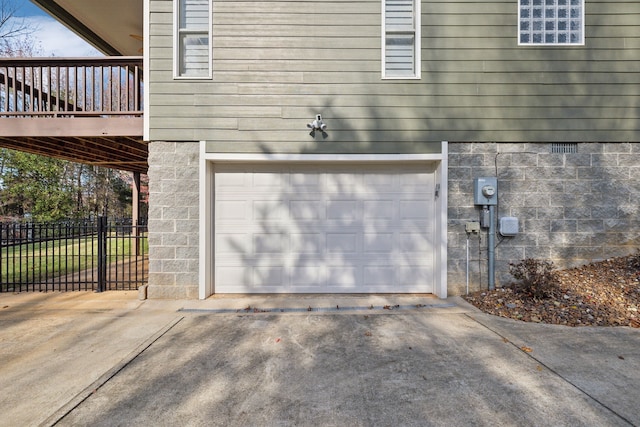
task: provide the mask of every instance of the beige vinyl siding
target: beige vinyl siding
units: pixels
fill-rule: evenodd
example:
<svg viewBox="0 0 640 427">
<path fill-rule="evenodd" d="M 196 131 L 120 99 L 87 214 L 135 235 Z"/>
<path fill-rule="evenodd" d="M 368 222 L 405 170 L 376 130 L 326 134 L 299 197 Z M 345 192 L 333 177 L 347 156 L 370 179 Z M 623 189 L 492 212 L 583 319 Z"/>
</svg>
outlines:
<svg viewBox="0 0 640 427">
<path fill-rule="evenodd" d="M 382 80 L 381 75 L 381 1 L 213 1 L 213 79 L 208 81 L 179 81 L 172 79 L 172 1 L 151 0 L 150 57 L 150 135 L 152 140 L 207 140 L 212 151 L 391 152 L 418 152 L 431 149 L 430 141 L 555 141 L 640 141 L 640 4 L 617 1 L 586 1 L 585 46 L 517 46 L 517 4 L 512 1 L 456 1 L 446 0 L 422 2 L 422 71 L 420 80 Z M 320 113 L 329 127 L 327 139 L 310 137 L 306 124 Z"/>
</svg>

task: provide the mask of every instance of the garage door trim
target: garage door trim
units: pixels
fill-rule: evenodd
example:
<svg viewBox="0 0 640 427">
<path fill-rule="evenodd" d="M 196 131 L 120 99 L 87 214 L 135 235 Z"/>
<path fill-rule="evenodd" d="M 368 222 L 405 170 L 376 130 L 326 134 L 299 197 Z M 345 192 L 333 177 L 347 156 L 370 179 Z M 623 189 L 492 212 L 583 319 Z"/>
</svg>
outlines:
<svg viewBox="0 0 640 427">
<path fill-rule="evenodd" d="M 330 154 L 282 154 L 206 153 L 206 142 L 201 142 L 200 165 L 200 201 L 199 284 L 199 296 L 202 300 L 213 294 L 213 273 L 214 267 L 212 262 L 214 251 L 213 232 L 214 222 L 212 217 L 214 200 L 214 164 L 219 163 L 293 162 L 328 163 L 355 162 L 372 163 L 381 162 L 385 163 L 436 162 L 435 181 L 436 243 L 434 261 L 435 277 L 434 294 L 442 299 L 447 297 L 447 236 L 446 232 L 447 198 L 447 142 L 442 142 L 442 152 L 435 154 L 378 154 L 356 155 Z"/>
</svg>

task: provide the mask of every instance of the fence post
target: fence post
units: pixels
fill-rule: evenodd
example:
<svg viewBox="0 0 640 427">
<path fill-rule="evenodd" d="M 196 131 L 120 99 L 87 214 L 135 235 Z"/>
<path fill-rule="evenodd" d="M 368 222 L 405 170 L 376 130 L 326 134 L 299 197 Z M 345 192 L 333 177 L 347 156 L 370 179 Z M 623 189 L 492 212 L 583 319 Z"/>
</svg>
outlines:
<svg viewBox="0 0 640 427">
<path fill-rule="evenodd" d="M 98 287 L 97 292 L 101 292 L 105 291 L 106 285 L 107 254 L 107 217 L 103 216 L 99 216 L 98 220 Z"/>
<path fill-rule="evenodd" d="M 133 172 L 132 199 L 132 231 L 134 234 L 134 239 L 135 244 L 134 249 L 134 255 L 139 257 L 140 253 L 140 225 L 139 227 L 140 217 L 139 211 L 140 205 L 140 198 L 141 176 L 141 172 Z"/>
</svg>

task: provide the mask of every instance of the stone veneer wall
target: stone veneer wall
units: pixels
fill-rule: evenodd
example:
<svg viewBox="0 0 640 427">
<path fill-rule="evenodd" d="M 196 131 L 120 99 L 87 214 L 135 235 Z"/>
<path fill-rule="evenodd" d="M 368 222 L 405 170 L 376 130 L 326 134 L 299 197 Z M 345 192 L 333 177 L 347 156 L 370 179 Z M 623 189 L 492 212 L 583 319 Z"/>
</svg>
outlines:
<svg viewBox="0 0 640 427">
<path fill-rule="evenodd" d="M 148 298 L 198 298 L 199 214 L 199 142 L 161 142 L 153 141 L 149 146 L 149 244 L 149 276 L 147 294 Z"/>
<path fill-rule="evenodd" d="M 473 206 L 473 181 L 475 177 L 498 176 L 498 204 L 496 217 L 514 216 L 519 219 L 519 234 L 514 237 L 496 237 L 495 262 L 496 287 L 508 284 L 513 279 L 509 272 L 509 263 L 528 258 L 551 260 L 559 268 L 576 266 L 593 261 L 634 253 L 640 245 L 640 144 L 626 143 L 577 143 L 577 153 L 556 154 L 551 152 L 551 143 L 449 143 L 448 274 L 449 295 L 465 294 L 466 288 L 466 241 L 465 222 L 478 221 L 481 208 Z M 470 266 L 469 287 L 471 291 L 487 288 L 487 229 L 482 229 L 480 235 L 469 238 Z"/>
</svg>

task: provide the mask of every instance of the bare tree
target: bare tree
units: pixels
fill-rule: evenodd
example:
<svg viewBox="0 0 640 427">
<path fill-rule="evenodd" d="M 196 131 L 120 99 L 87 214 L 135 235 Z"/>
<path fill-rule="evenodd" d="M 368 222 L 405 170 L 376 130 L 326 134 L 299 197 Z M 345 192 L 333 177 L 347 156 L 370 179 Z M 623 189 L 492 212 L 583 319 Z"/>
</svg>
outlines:
<svg viewBox="0 0 640 427">
<path fill-rule="evenodd" d="M 0 0 L 0 56 L 11 57 L 29 57 L 39 53 L 35 42 L 31 36 L 37 28 L 36 28 L 23 18 L 17 16 L 22 0 Z"/>
<path fill-rule="evenodd" d="M 0 39 L 4 39 L 20 37 L 30 32 L 30 29 L 24 19 L 17 18 L 17 13 L 20 8 L 18 1 L 14 0 L 0 0 Z"/>
</svg>

